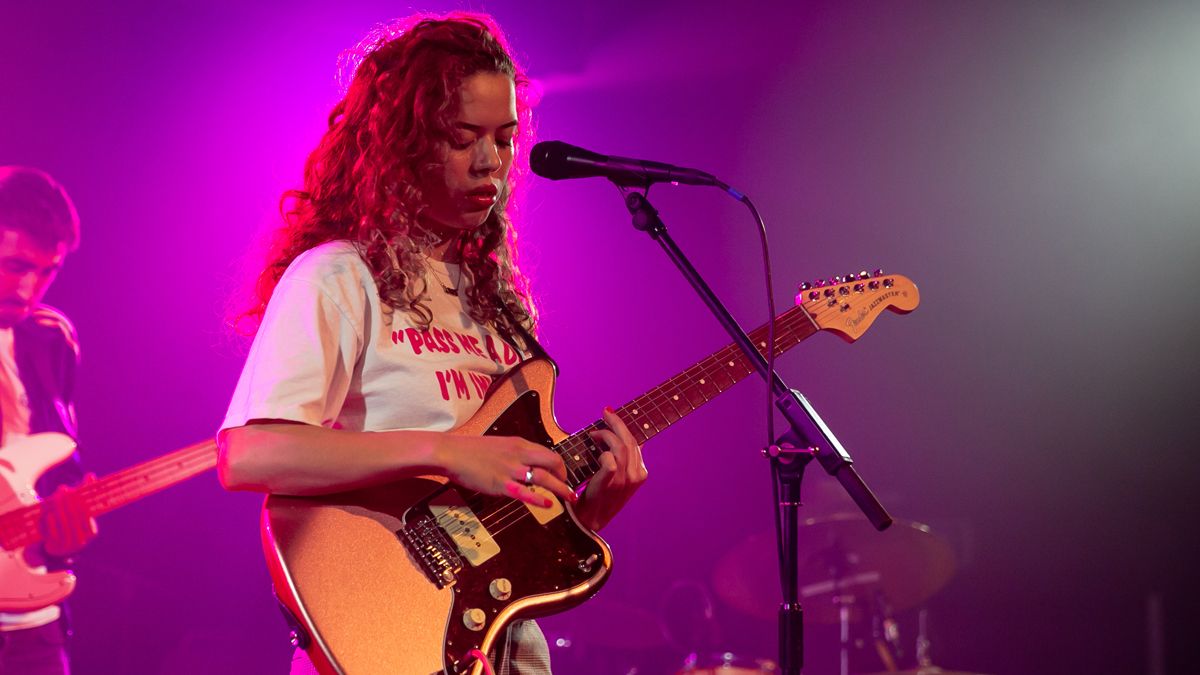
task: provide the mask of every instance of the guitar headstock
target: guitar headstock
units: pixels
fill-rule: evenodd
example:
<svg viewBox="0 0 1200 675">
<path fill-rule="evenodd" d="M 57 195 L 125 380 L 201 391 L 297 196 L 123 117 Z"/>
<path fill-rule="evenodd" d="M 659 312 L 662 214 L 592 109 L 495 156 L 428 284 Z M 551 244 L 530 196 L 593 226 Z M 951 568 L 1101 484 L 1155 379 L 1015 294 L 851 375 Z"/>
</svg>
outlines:
<svg viewBox="0 0 1200 675">
<path fill-rule="evenodd" d="M 909 279 L 901 275 L 885 274 L 880 269 L 870 273 L 865 271 L 834 277 L 828 281 L 821 279 L 811 283 L 801 283 L 795 302 L 804 307 L 820 329 L 834 332 L 849 342 L 853 342 L 864 333 L 878 315 L 886 309 L 902 314 L 913 311 L 919 303 L 919 295 L 916 285 Z"/>
</svg>

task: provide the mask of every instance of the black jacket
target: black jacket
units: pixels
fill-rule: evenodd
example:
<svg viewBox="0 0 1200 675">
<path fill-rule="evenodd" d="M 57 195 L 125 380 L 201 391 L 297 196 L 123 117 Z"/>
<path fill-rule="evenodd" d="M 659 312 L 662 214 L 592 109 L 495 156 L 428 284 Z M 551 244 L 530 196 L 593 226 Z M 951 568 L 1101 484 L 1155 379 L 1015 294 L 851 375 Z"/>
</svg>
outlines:
<svg viewBox="0 0 1200 675">
<path fill-rule="evenodd" d="M 73 404 L 73 392 L 79 351 L 73 326 L 63 314 L 52 308 L 42 306 L 13 328 L 15 358 L 27 395 L 30 408 L 30 432 L 61 432 L 78 439 Z M 77 451 L 71 457 L 50 469 L 39 479 L 35 487 L 42 498 L 48 497 L 61 484 L 73 485 L 79 483 L 84 474 Z M 61 568 L 67 561 L 49 560 L 50 567 Z"/>
</svg>

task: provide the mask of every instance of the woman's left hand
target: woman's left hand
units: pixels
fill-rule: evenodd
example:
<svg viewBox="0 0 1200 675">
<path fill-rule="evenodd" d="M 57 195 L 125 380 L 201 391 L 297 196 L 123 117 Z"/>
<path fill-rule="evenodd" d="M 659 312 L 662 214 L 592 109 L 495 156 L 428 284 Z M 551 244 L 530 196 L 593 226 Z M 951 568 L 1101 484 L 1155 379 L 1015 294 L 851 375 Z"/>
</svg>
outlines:
<svg viewBox="0 0 1200 675">
<path fill-rule="evenodd" d="M 600 469 L 591 479 L 581 500 L 575 509 L 576 515 L 585 526 L 596 532 L 607 525 L 646 480 L 647 470 L 643 461 L 641 450 L 629 429 L 610 408 L 604 408 L 603 419 L 608 428 L 591 432 L 592 439 L 608 449 L 599 456 Z"/>
</svg>

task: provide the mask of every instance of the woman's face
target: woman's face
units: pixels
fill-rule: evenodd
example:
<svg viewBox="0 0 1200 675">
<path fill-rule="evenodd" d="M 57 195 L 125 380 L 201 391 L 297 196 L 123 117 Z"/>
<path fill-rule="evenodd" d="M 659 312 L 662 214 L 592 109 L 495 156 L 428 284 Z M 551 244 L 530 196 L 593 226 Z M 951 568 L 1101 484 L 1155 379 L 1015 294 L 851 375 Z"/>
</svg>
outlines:
<svg viewBox="0 0 1200 675">
<path fill-rule="evenodd" d="M 489 216 L 506 184 L 514 155 L 514 138 L 518 128 L 513 79 L 501 73 L 478 73 L 466 78 L 459 90 L 459 113 L 453 125 L 453 139 L 441 147 L 441 168 L 422 178 L 422 188 L 428 203 L 427 216 L 436 223 L 456 229 L 470 230 L 481 226 Z"/>
</svg>

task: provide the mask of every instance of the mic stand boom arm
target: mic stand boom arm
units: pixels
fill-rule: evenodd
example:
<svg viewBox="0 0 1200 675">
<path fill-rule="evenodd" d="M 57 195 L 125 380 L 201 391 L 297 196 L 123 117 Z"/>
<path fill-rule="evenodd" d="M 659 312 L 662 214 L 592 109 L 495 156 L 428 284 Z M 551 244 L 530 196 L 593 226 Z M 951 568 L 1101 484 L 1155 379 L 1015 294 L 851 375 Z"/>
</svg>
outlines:
<svg viewBox="0 0 1200 675">
<path fill-rule="evenodd" d="M 767 453 L 771 460 L 772 473 L 780 495 L 778 526 L 780 561 L 780 575 L 783 597 L 778 616 L 781 672 L 785 675 L 799 675 L 803 666 L 803 615 L 798 596 L 797 512 L 799 505 L 799 486 L 804 467 L 813 456 L 829 474 L 836 477 L 877 530 L 883 530 L 892 523 L 891 517 L 855 471 L 852 459 L 805 398 L 785 384 L 777 372 L 768 371 L 766 360 L 669 235 L 657 211 L 642 194 L 633 190 L 629 182 L 615 181 L 622 192 L 635 228 L 648 233 L 663 249 L 761 376 L 770 383 L 775 404 L 787 421 L 790 429 Z"/>
</svg>

